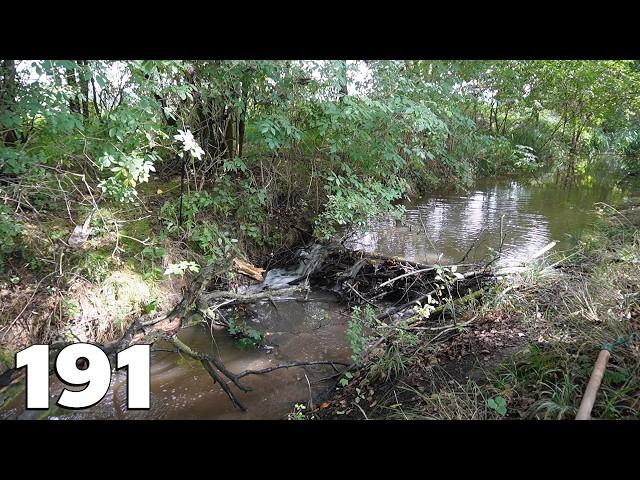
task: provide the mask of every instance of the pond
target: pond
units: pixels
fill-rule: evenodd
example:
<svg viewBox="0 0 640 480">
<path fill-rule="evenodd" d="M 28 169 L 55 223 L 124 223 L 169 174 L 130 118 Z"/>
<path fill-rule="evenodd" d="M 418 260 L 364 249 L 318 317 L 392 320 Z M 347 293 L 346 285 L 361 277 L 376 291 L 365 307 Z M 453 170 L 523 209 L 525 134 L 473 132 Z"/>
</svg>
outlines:
<svg viewBox="0 0 640 480">
<path fill-rule="evenodd" d="M 466 261 L 478 261 L 491 257 L 503 241 L 502 254 L 496 264 L 503 266 L 519 264 L 552 241 L 558 242 L 556 250 L 569 249 L 596 217 L 594 206 L 597 202 L 614 203 L 623 197 L 624 189 L 615 183 L 615 177 L 603 175 L 598 179 L 592 175 L 586 175 L 566 187 L 561 183 L 503 178 L 487 178 L 479 180 L 467 193 L 445 188 L 405 203 L 406 217 L 404 223 L 389 219 L 378 219 L 370 222 L 347 243 L 352 247 L 429 264 L 448 264 L 460 262 L 469 250 Z"/>
</svg>

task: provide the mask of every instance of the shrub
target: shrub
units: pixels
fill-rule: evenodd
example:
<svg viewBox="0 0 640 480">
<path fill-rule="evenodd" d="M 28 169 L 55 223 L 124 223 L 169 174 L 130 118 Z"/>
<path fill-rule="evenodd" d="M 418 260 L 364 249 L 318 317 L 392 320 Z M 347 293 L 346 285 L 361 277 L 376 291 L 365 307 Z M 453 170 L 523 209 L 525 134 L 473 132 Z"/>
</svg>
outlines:
<svg viewBox="0 0 640 480">
<path fill-rule="evenodd" d="M 4 271 L 5 256 L 14 252 L 17 248 L 16 239 L 22 230 L 21 224 L 14 218 L 9 209 L 4 206 L 0 205 L 0 272 Z"/>
</svg>

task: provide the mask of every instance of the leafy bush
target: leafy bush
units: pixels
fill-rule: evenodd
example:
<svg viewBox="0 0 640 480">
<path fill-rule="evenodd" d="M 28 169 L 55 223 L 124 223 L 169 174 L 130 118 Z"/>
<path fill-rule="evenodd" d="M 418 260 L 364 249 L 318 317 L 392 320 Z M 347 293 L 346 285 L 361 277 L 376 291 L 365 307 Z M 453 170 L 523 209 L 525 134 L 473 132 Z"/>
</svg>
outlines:
<svg viewBox="0 0 640 480">
<path fill-rule="evenodd" d="M 352 358 L 356 364 L 360 364 L 363 360 L 363 356 L 369 345 L 371 339 L 364 334 L 364 329 L 372 325 L 375 317 L 375 313 L 371 307 L 367 305 L 364 310 L 357 306 L 352 308 L 351 318 L 348 323 L 346 336 L 352 351 Z"/>
<path fill-rule="evenodd" d="M 202 252 L 204 253 L 208 260 L 214 260 L 226 257 L 235 250 L 235 244 L 239 241 L 231 237 L 228 231 L 221 231 L 217 224 L 205 221 L 195 226 L 192 232 L 191 239 L 196 242 Z"/>
<path fill-rule="evenodd" d="M 512 155 L 514 159 L 513 164 L 516 168 L 529 172 L 536 170 L 539 166 L 537 157 L 534 152 L 534 149 L 531 147 L 523 145 L 516 145 Z"/>
<path fill-rule="evenodd" d="M 356 176 L 347 166 L 343 165 L 343 174 L 339 175 L 334 172 L 327 178 L 328 183 L 324 188 L 329 192 L 324 211 L 317 218 L 315 224 L 315 233 L 321 239 L 327 239 L 334 235 L 340 226 L 358 225 L 363 226 L 368 219 L 377 215 L 388 213 L 397 218 L 401 217 L 404 212 L 403 206 L 394 205 L 394 201 L 400 199 L 407 188 L 407 182 L 396 176 L 392 176 L 385 182 L 367 178 L 362 179 Z"/>
<path fill-rule="evenodd" d="M 612 141 L 614 150 L 622 154 L 637 157 L 640 155 L 640 126 L 636 125 L 636 126 L 621 130 L 612 135 Z"/>
<path fill-rule="evenodd" d="M 140 183 L 148 182 L 150 173 L 155 171 L 154 162 L 158 157 L 153 154 L 142 155 L 135 153 L 131 155 L 106 154 L 97 160 L 101 169 L 106 169 L 112 173 L 112 175 L 101 181 L 98 185 L 104 192 L 123 203 L 132 201 L 136 193 L 135 187 Z"/>
<path fill-rule="evenodd" d="M 164 275 L 174 275 L 183 276 L 186 271 L 188 270 L 195 273 L 199 272 L 200 268 L 198 264 L 192 261 L 183 261 L 181 262 L 172 264 L 168 265 L 168 266 L 164 272 Z"/>
<path fill-rule="evenodd" d="M 93 252 L 88 252 L 80 258 L 78 265 L 81 271 L 90 282 L 98 283 L 102 282 L 109 274 L 111 270 L 111 255 L 106 252 L 97 251 Z"/>
<path fill-rule="evenodd" d="M 246 348 L 254 348 L 259 345 L 264 341 L 264 335 L 259 331 L 250 327 L 245 322 L 236 320 L 232 317 L 227 318 L 227 325 L 228 333 L 234 337 L 235 337 L 241 347 Z"/>
<path fill-rule="evenodd" d="M 17 248 L 17 244 L 16 240 L 22 229 L 21 225 L 13 216 L 8 208 L 0 204 L 0 272 L 4 272 L 5 256 L 14 252 Z"/>
</svg>

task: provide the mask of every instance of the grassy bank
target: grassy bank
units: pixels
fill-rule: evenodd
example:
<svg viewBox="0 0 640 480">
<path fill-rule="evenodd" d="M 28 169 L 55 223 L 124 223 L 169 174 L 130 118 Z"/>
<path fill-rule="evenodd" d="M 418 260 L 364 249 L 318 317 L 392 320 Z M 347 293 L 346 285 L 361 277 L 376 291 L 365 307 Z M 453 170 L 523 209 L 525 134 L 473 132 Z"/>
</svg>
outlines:
<svg viewBox="0 0 640 480">
<path fill-rule="evenodd" d="M 0 274 L 0 373 L 13 366 L 15 352 L 32 344 L 51 343 L 57 341 L 107 342 L 119 337 L 133 320 L 144 314 L 165 312 L 179 302 L 186 287 L 197 269 L 221 257 L 234 256 L 269 268 L 288 259 L 290 248 L 305 241 L 310 236 L 303 231 L 312 228 L 293 212 L 275 212 L 269 208 L 251 208 L 251 198 L 244 198 L 240 208 L 232 204 L 227 212 L 221 212 L 219 198 L 207 203 L 206 191 L 185 195 L 183 227 L 177 227 L 180 179 L 173 177 L 155 179 L 140 189 L 137 203 L 124 204 L 107 199 L 99 201 L 96 209 L 78 192 L 67 194 L 68 203 L 56 201 L 44 202 L 32 211 L 23 211 L 13 250 L 4 256 L 3 270 Z M 75 228 L 81 227 L 88 217 L 90 233 L 79 246 L 71 247 L 69 243 Z M 249 217 L 261 214 L 269 228 L 254 229 Z M 229 201 L 237 203 L 241 195 L 235 193 Z M 33 196 L 26 191 L 24 198 L 31 201 Z"/>
<path fill-rule="evenodd" d="M 436 343 L 416 332 L 398 336 L 381 355 L 339 385 L 335 395 L 310 414 L 316 418 L 397 419 L 574 419 L 600 348 L 610 348 L 612 355 L 592 413 L 592 418 L 605 419 L 639 418 L 640 412 L 640 243 L 640 207 L 637 200 L 617 210 L 604 204 L 599 207 L 601 219 L 573 251 L 559 252 L 525 272 L 502 279 L 485 297 L 483 302 L 468 309 L 459 322 L 468 324 L 448 340 Z"/>
</svg>

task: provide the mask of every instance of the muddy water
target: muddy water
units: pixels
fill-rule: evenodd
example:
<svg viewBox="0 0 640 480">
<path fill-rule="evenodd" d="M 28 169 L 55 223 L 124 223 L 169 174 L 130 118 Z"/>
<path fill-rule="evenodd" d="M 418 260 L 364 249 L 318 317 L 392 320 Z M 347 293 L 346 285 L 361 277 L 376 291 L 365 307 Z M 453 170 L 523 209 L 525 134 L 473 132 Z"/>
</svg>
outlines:
<svg viewBox="0 0 640 480">
<path fill-rule="evenodd" d="M 592 211 L 595 202 L 615 202 L 624 194 L 607 176 L 585 176 L 572 187 L 502 179 L 484 179 L 467 192 L 444 189 L 406 203 L 407 222 L 402 225 L 386 218 L 373 221 L 364 229 L 356 233 L 351 243 L 353 247 L 428 263 L 458 261 L 475 241 L 469 260 L 483 259 L 500 245 L 501 228 L 505 239 L 501 263 L 506 265 L 520 262 L 554 239 L 559 242 L 558 249 L 568 248 L 595 217 Z M 336 372 L 329 366 L 285 369 L 263 375 L 245 377 L 244 382 L 254 390 L 249 393 L 238 392 L 238 397 L 248 409 L 246 413 L 235 409 L 224 393 L 198 363 L 168 352 L 152 353 L 151 372 L 151 408 L 146 411 L 126 411 L 126 380 L 122 374 L 114 375 L 111 388 L 101 403 L 87 410 L 56 412 L 55 418 L 146 419 L 280 419 L 285 417 L 295 402 L 305 402 L 332 383 L 326 379 Z M 269 349 L 244 349 L 223 330 L 192 327 L 180 333 L 181 339 L 191 347 L 217 356 L 233 371 L 263 368 L 294 360 L 329 360 L 349 362 L 351 353 L 345 339 L 347 315 L 331 294 L 314 291 L 308 297 L 292 296 L 247 307 L 244 316 L 250 326 L 264 333 Z M 266 284 L 253 287 L 252 291 L 285 286 L 313 268 L 320 252 L 313 249 L 304 253 L 290 269 L 268 272 Z M 7 418 L 32 418 L 40 412 L 21 412 L 21 397 L 0 416 Z M 52 406 L 63 387 L 52 378 Z"/>
<path fill-rule="evenodd" d="M 336 373 L 330 365 L 285 369 L 262 375 L 245 377 L 242 382 L 253 389 L 251 393 L 236 392 L 239 400 L 246 406 L 247 413 L 235 408 L 218 385 L 214 385 L 211 378 L 198 362 L 169 352 L 152 352 L 151 367 L 151 408 L 147 410 L 126 410 L 126 379 L 124 373 L 114 373 L 110 390 L 102 401 L 89 409 L 74 411 L 57 411 L 52 418 L 61 419 L 283 419 L 295 403 L 308 401 L 311 393 L 316 395 L 336 380 L 323 380 Z M 333 295 L 312 291 L 306 300 L 303 296 L 291 296 L 257 304 L 247 309 L 248 325 L 266 333 L 266 341 L 271 348 L 243 348 L 224 330 L 214 330 L 204 327 L 194 327 L 183 330 L 178 337 L 194 349 L 209 353 L 221 359 L 230 370 L 236 372 L 266 368 L 290 361 L 318 360 L 349 361 L 351 352 L 345 341 L 345 319 Z M 36 418 L 42 412 L 34 411 L 23 412 L 18 404 L 0 414 L 0 418 Z M 51 406 L 55 404 L 63 386 L 55 377 L 51 377 Z M 24 404 L 22 395 L 16 403 Z"/>
</svg>

